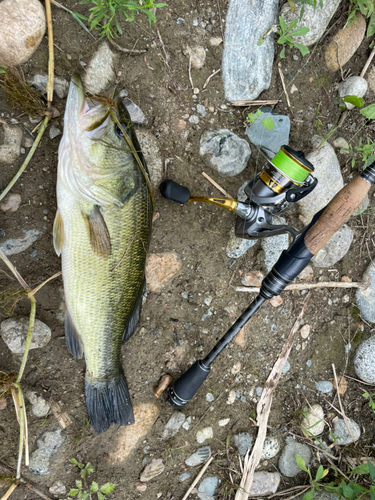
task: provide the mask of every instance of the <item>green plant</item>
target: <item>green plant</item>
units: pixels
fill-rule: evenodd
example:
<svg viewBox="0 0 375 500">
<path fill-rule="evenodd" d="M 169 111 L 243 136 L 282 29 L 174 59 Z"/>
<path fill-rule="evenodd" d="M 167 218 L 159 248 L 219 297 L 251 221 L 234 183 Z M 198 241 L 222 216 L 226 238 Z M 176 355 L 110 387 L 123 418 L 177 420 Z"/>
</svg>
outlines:
<svg viewBox="0 0 375 500">
<path fill-rule="evenodd" d="M 369 400 L 369 406 L 375 413 L 375 402 L 373 398 L 375 398 L 375 393 L 371 395 L 367 392 L 366 392 L 363 394 L 362 395 L 364 398 Z"/>
<path fill-rule="evenodd" d="M 348 471 L 346 476 L 338 478 L 338 471 L 334 466 L 324 469 L 322 465 L 319 466 L 314 479 L 310 469 L 306 467 L 304 459 L 296 454 L 295 458 L 299 467 L 308 474 L 310 481 L 311 489 L 303 496 L 302 500 L 312 500 L 316 491 L 324 490 L 335 495 L 339 498 L 343 498 L 349 500 L 358 500 L 365 497 L 375 500 L 375 485 L 373 484 L 375 477 L 375 468 L 372 463 L 368 461 Z M 328 483 L 321 483 L 320 481 L 329 474 L 330 470 L 333 473 L 335 480 Z M 363 481 L 360 485 L 357 476 L 363 476 L 370 475 L 371 483 Z"/>
<path fill-rule="evenodd" d="M 265 129 L 270 130 L 274 129 L 275 125 L 273 120 L 269 117 L 262 119 L 260 118 L 262 113 L 260 109 L 258 109 L 256 113 L 257 114 L 250 113 L 248 114 L 247 119 L 248 123 L 252 124 L 256 121 L 260 121 L 262 124 Z"/>
<path fill-rule="evenodd" d="M 350 4 L 348 18 L 348 23 L 349 27 L 352 21 L 357 22 L 356 15 L 358 11 L 363 15 L 369 19 L 366 36 L 371 36 L 375 34 L 375 0 L 350 0 Z"/>
<path fill-rule="evenodd" d="M 114 37 L 122 34 L 123 32 L 117 16 L 123 16 L 126 21 L 133 22 L 136 11 L 141 11 L 148 17 L 149 23 L 157 21 L 152 9 L 164 7 L 168 4 L 161 3 L 154 3 L 154 0 L 145 0 L 141 3 L 135 0 L 81 0 L 80 4 L 95 4 L 90 9 L 90 17 L 84 19 L 90 23 L 90 30 L 99 29 L 102 37 L 106 35 L 110 40 Z"/>
<path fill-rule="evenodd" d="M 294 41 L 293 38 L 297 36 L 301 36 L 306 34 L 311 30 L 306 27 L 302 27 L 295 29 L 297 30 L 292 31 L 298 23 L 298 19 L 293 20 L 287 28 L 286 23 L 283 17 L 279 16 L 279 20 L 280 28 L 277 29 L 276 32 L 279 36 L 277 43 L 284 46 L 280 54 L 280 58 L 285 58 L 285 46 L 287 45 L 291 48 L 295 47 L 295 48 L 299 49 L 303 57 L 309 53 L 309 49 L 305 46 L 301 44 Z"/>
<path fill-rule="evenodd" d="M 88 476 L 95 471 L 94 470 L 90 463 L 84 464 L 80 463 L 75 459 L 71 459 L 70 462 L 76 467 L 80 470 L 80 474 L 81 480 L 75 480 L 76 488 L 69 491 L 68 496 L 71 497 L 76 497 L 80 500 L 87 500 L 89 497 L 91 500 L 91 493 L 96 493 L 99 500 L 105 500 L 105 495 L 109 495 L 115 489 L 117 485 L 111 483 L 107 483 L 100 487 L 97 482 L 92 482 L 89 488 L 89 492 L 85 489 L 83 483 L 86 483 L 86 476 Z"/>
<path fill-rule="evenodd" d="M 348 148 L 342 148 L 342 151 L 350 152 L 352 155 L 351 165 L 353 169 L 356 162 L 361 160 L 365 163 L 367 163 L 370 157 L 375 155 L 375 144 L 370 141 L 369 137 L 367 137 L 367 142 L 363 143 L 360 137 L 358 146 L 353 147 L 350 143 Z"/>
<path fill-rule="evenodd" d="M 320 119 L 320 110 L 322 103 L 323 102 L 319 102 L 318 105 L 315 115 L 315 119 L 314 126 L 319 133 L 320 131 L 320 130 L 323 125 L 322 121 Z"/>
<path fill-rule="evenodd" d="M 323 0 L 288 0 L 288 2 L 290 6 L 293 13 L 296 11 L 296 6 L 293 1 L 296 1 L 303 4 L 300 12 L 300 16 L 299 19 L 301 20 L 302 17 L 305 9 L 305 5 L 309 5 L 314 7 L 314 11 L 319 1 L 319 4 L 322 9 L 323 5 Z"/>
</svg>

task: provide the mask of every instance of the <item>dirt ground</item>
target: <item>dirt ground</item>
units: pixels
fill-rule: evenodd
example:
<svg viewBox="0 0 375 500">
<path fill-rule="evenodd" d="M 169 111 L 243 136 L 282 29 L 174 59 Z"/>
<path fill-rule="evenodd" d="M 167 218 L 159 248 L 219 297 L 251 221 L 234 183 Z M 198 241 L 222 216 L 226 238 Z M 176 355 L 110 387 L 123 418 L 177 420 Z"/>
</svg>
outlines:
<svg viewBox="0 0 375 500">
<path fill-rule="evenodd" d="M 163 199 L 156 191 L 156 212 L 161 214 L 154 224 L 150 253 L 175 251 L 182 259 L 181 271 L 159 292 L 148 293 L 143 309 L 139 333 L 123 346 L 122 360 L 134 405 L 152 403 L 158 407 L 159 416 L 145 438 L 125 462 L 113 463 L 108 459 L 117 446 L 119 429 L 113 426 L 102 435 L 96 435 L 88 424 L 84 396 L 84 361 L 72 359 L 65 346 L 61 277 L 52 281 L 37 294 L 37 317 L 52 329 L 52 339 L 45 348 L 31 351 L 25 372 L 24 389 L 39 391 L 46 400 L 57 402 L 73 421 L 65 431 L 66 440 L 54 459 L 49 476 L 34 476 L 23 466 L 23 475 L 46 493 L 55 480 L 62 480 L 69 492 L 78 476 L 68 461 L 73 457 L 92 464 L 95 471 L 93 478 L 101 484 L 109 481 L 119 485 L 110 498 L 131 500 L 137 498 L 181 499 L 200 468 L 193 469 L 191 478 L 182 484 L 177 478 L 186 468 L 184 460 L 200 446 L 196 441 L 196 432 L 210 425 L 215 436 L 204 444 L 210 445 L 215 458 L 207 474 L 221 479 L 216 495 L 216 499 L 234 498 L 235 485 L 240 481 L 239 464 L 232 438 L 228 449 L 227 437 L 242 431 L 257 433 L 250 418 L 255 418 L 257 396 L 248 392 L 263 385 L 306 298 L 299 291 L 283 293 L 283 304 L 278 309 L 266 304 L 246 327 L 243 348 L 234 342 L 217 361 L 206 384 L 183 411 L 193 419 L 189 432 L 182 429 L 168 443 L 160 438 L 164 427 L 174 411 L 163 398 L 156 399 L 152 391 L 164 372 L 177 377 L 195 360 L 207 352 L 249 303 L 252 295 L 235 291 L 242 275 L 254 270 L 265 272 L 260 242 L 232 264 L 225 251 L 229 232 L 234 223 L 234 215 L 211 205 L 180 206 Z M 221 66 L 223 44 L 213 48 L 209 43 L 210 37 L 223 37 L 227 2 L 223 0 L 190 1 L 170 0 L 167 7 L 158 11 L 158 23 L 150 27 L 142 16 L 136 16 L 136 24 L 124 23 L 124 35 L 116 41 L 123 47 L 147 48 L 147 68 L 143 55 L 131 56 L 120 52 L 116 70 L 118 83 L 141 108 L 149 120 L 147 127 L 157 138 L 163 160 L 167 159 L 166 176 L 186 185 L 196 195 L 220 194 L 202 176 L 203 170 L 213 177 L 232 195 L 263 166 L 254 148 L 246 170 L 234 178 L 222 178 L 205 164 L 199 154 L 199 139 L 204 129 L 225 127 L 242 137 L 247 110 L 232 108 L 225 100 L 221 76 L 216 74 L 194 102 L 188 75 L 188 59 L 183 52 L 186 45 L 200 45 L 207 49 L 206 63 L 201 70 L 192 69 L 193 84 L 200 89 L 209 75 Z M 312 327 L 308 340 L 298 339 L 289 359 L 292 368 L 282 378 L 276 391 L 269 420 L 270 432 L 283 442 L 290 432 L 302 437 L 298 419 L 299 412 L 309 404 L 320 403 L 327 414 L 336 414 L 329 403 L 338 404 L 334 396 L 317 393 L 315 383 L 320 380 L 332 380 L 332 362 L 338 372 L 355 377 L 352 360 L 356 345 L 373 334 L 372 326 L 362 320 L 355 305 L 354 290 L 315 289 L 303 321 Z M 45 228 L 44 235 L 24 253 L 12 256 L 11 260 L 32 289 L 60 270 L 60 260 L 55 254 L 52 243 L 52 226 L 56 208 L 55 190 L 59 137 L 50 141 L 47 130 L 30 164 L 11 192 L 21 194 L 22 204 L 16 213 L 0 213 L 0 225 L 7 237 L 19 234 L 22 229 Z M 324 60 L 324 51 L 329 35 L 320 41 L 309 58 L 289 49 L 283 65 L 287 83 L 293 83 L 299 90 L 291 95 L 291 110 L 287 106 L 277 68 L 279 46 L 276 50 L 271 86 L 259 97 L 283 99 L 275 109 L 291 118 L 290 146 L 308 153 L 311 149 L 311 137 L 318 132 L 315 126 L 317 110 L 320 102 L 320 134 L 324 137 L 341 114 L 336 101 L 340 72 L 328 73 Z M 55 50 L 55 75 L 69 79 L 75 70 L 85 71 L 80 62 L 88 63 L 98 46 L 65 12 L 53 7 Z M 370 206 L 364 215 L 353 217 L 347 222 L 354 232 L 354 240 L 347 255 L 331 269 L 314 269 L 313 281 L 339 281 L 343 275 L 359 282 L 375 251 L 372 239 L 374 196 L 370 193 Z M 344 448 L 341 455 L 374 456 L 374 415 L 363 396 L 363 386 L 348 378 L 348 389 L 342 400 L 347 415 L 361 425 L 362 437 L 356 445 Z M 18 450 L 18 427 L 11 398 L 7 396 L 7 408 L 0 412 L 0 463 L 15 470 Z M 145 466 L 143 449 L 147 444 L 149 456 L 163 459 L 165 471 L 149 483 L 145 493 L 137 492 L 136 485 Z M 47 70 L 48 48 L 46 37 L 34 56 L 23 67 L 26 77 Z M 176 124 L 198 103 L 216 108 L 196 125 L 187 122 L 188 139 Z M 46 428 L 56 429 L 56 417 L 38 418 L 29 413 L 30 450 L 36 439 Z M 368 58 L 370 39 L 366 38 L 347 66 L 355 76 L 359 74 Z M 0 337 L 0 370 L 9 373 L 18 371 L 19 360 L 11 354 Z M 354 112 L 332 139 L 341 135 L 349 140 L 365 119 Z M 24 159 L 22 154 L 18 163 L 1 169 L 0 189 L 5 188 Z M 339 157 L 345 183 L 363 166 L 359 163 L 352 169 L 347 155 Z M 345 24 L 347 5 L 345 0 L 329 25 L 334 33 Z M 0 113 L 5 120 L 19 115 L 0 92 Z M 301 474 L 294 479 L 282 478 L 280 490 L 307 482 L 307 475 Z M 32 491 L 20 487 L 11 495 L 14 500 L 38 498 Z M 14 315 L 27 317 L 30 306 L 26 300 L 18 304 Z M 301 228 L 302 224 L 294 207 L 287 215 L 289 223 Z M 66 0 L 68 8 L 87 14 L 87 6 Z M 227 404 L 228 392 L 233 389 L 241 396 L 231 405 Z M 201 320 L 208 309 L 203 300 L 212 296 L 211 317 Z M 374 141 L 374 130 L 370 123 L 361 130 Z M 55 96 L 54 104 L 63 115 L 65 101 Z M 263 470 L 276 471 L 277 457 L 264 466 Z M 0 273 L 1 289 L 11 284 L 9 277 Z M 168 53 L 168 66 L 163 60 L 164 54 L 157 29 Z M 230 417 L 227 427 L 218 427 L 218 420 Z M 241 365 L 240 373 L 233 375 L 231 371 L 238 361 Z M 33 125 L 23 116 L 18 119 L 30 129 Z M 214 396 L 214 403 L 207 402 L 205 396 L 210 391 Z M 375 99 L 370 90 L 365 97 L 367 104 Z M 348 361 L 345 356 L 345 346 L 352 345 Z M 52 122 L 62 129 L 61 116 Z M 212 30 L 201 28 L 202 22 L 208 23 Z M 313 468 L 319 464 L 313 451 Z M 349 303 L 342 302 L 344 295 L 350 295 Z M 328 427 L 321 438 L 328 441 Z M 198 27 L 193 26 L 193 19 L 200 21 Z M 185 24 L 175 23 L 181 16 Z"/>
</svg>

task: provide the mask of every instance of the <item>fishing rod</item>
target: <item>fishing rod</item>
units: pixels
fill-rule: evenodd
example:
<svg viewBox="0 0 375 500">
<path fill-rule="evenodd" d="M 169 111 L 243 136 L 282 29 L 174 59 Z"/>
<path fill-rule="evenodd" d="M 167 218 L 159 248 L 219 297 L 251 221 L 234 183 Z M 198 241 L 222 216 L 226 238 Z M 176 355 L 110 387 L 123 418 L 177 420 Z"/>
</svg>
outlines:
<svg viewBox="0 0 375 500">
<path fill-rule="evenodd" d="M 210 367 L 217 357 L 234 338 L 243 327 L 267 300 L 280 294 L 301 272 L 318 252 L 347 220 L 360 205 L 370 188 L 375 182 L 375 161 L 355 178 L 340 191 L 335 196 L 327 205 L 315 215 L 310 224 L 297 234 L 289 249 L 283 251 L 278 261 L 262 282 L 259 294 L 226 333 L 206 356 L 204 359 L 196 361 L 188 370 L 179 377 L 168 390 L 168 400 L 171 405 L 178 408 L 185 406 L 194 396 L 210 373 Z M 281 169 L 276 167 L 280 174 Z"/>
</svg>

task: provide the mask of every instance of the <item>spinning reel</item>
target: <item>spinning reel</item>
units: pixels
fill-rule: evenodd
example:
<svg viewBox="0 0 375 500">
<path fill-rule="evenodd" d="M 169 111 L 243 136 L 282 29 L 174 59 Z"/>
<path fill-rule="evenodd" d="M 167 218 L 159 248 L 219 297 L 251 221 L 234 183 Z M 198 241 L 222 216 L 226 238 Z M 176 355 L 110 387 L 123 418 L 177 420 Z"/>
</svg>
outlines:
<svg viewBox="0 0 375 500">
<path fill-rule="evenodd" d="M 164 181 L 160 186 L 160 191 L 163 197 L 182 204 L 189 202 L 207 202 L 221 207 L 236 213 L 235 233 L 237 237 L 249 239 L 257 239 L 272 236 L 289 232 L 294 239 L 300 232 L 288 225 L 278 225 L 272 224 L 272 218 L 312 192 L 319 181 L 310 174 L 314 171 L 314 166 L 306 159 L 302 151 L 294 151 L 290 146 L 283 146 L 271 160 L 267 159 L 267 163 L 261 172 L 248 182 L 244 190 L 247 198 L 245 202 L 240 202 L 233 199 L 210 197 L 195 197 L 190 195 L 189 189 L 170 180 Z"/>
</svg>

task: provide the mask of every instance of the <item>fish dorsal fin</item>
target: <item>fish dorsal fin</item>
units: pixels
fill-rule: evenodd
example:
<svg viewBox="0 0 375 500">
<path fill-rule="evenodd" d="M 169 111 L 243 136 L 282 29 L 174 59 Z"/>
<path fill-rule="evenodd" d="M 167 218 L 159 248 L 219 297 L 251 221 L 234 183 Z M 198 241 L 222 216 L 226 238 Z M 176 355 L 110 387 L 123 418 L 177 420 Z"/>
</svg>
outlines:
<svg viewBox="0 0 375 500">
<path fill-rule="evenodd" d="M 124 330 L 122 340 L 123 344 L 125 342 L 135 334 L 138 328 L 139 324 L 140 315 L 142 306 L 143 296 L 145 288 L 145 280 L 142 286 L 140 294 L 138 298 L 133 312 Z"/>
<path fill-rule="evenodd" d="M 90 213 L 86 214 L 87 213 L 82 212 L 84 216 L 88 226 L 90 241 L 91 246 L 93 251 L 97 256 L 102 257 L 108 257 L 111 252 L 111 246 L 110 235 L 106 223 L 100 210 L 98 205 L 94 205 L 94 206 Z"/>
<path fill-rule="evenodd" d="M 64 228 L 62 218 L 59 210 L 57 210 L 53 226 L 53 243 L 56 254 L 60 257 L 64 240 Z"/>
<path fill-rule="evenodd" d="M 65 315 L 65 332 L 66 342 L 67 348 L 71 355 L 72 355 L 78 359 L 82 358 L 84 350 L 83 347 L 83 343 L 81 337 L 77 331 L 75 326 L 67 309 L 66 308 Z"/>
</svg>

